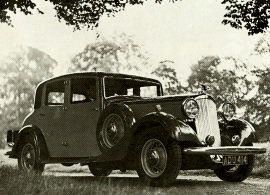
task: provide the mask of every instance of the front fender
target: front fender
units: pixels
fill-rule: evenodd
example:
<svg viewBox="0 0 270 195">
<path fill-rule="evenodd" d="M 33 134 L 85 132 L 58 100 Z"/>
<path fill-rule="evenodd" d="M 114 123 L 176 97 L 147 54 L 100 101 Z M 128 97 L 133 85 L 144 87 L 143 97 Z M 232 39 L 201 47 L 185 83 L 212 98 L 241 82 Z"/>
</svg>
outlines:
<svg viewBox="0 0 270 195">
<path fill-rule="evenodd" d="M 177 119 L 173 116 L 169 114 L 162 112 L 153 112 L 149 114 L 148 114 L 136 122 L 132 130 L 136 132 L 149 127 L 153 125 L 155 125 L 162 126 L 163 128 L 173 140 L 179 141 L 182 142 L 192 142 L 196 144 L 197 145 L 201 145 L 201 143 L 198 138 L 194 130 L 187 124 L 182 121 Z"/>
<path fill-rule="evenodd" d="M 129 158 L 133 159 L 135 150 L 134 151 L 137 140 L 136 139 L 138 134 L 149 128 L 154 127 L 161 126 L 170 138 L 177 141 L 184 142 L 192 142 L 194 147 L 202 145 L 193 129 L 185 123 L 177 119 L 171 115 L 163 112 L 152 112 L 137 120 L 134 118 L 132 113 L 130 113 L 129 120 L 127 127 L 131 124 L 131 127 L 127 129 L 122 141 L 114 147 L 109 150 L 104 151 L 100 156 L 95 157 L 95 161 L 100 161 L 98 162 L 107 161 L 112 161 L 121 160 L 125 158 Z M 123 110 L 128 111 L 127 108 Z"/>
<path fill-rule="evenodd" d="M 238 121 L 243 123 L 244 124 L 243 127 L 244 127 L 241 132 L 241 140 L 240 145 L 243 146 L 244 146 L 251 143 L 258 141 L 256 136 L 254 127 L 248 122 L 244 120 L 240 120 L 240 118 Z M 245 124 L 245 128 L 244 126 Z"/>
<path fill-rule="evenodd" d="M 224 136 L 225 139 L 226 137 L 230 139 L 234 135 L 240 135 L 241 139 L 239 145 L 241 146 L 245 146 L 257 141 L 255 130 L 251 124 L 245 120 L 241 119 L 232 119 L 234 120 L 227 121 L 226 125 L 223 125 L 222 129 L 221 127 L 221 136 Z"/>
</svg>

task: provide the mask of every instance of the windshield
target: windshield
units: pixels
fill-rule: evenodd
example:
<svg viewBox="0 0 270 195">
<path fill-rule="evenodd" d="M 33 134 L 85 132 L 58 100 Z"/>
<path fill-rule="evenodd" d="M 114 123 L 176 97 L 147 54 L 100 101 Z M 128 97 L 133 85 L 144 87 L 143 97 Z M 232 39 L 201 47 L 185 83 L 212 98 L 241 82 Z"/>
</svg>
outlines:
<svg viewBox="0 0 270 195">
<path fill-rule="evenodd" d="M 161 88 L 159 83 L 152 82 L 150 81 L 140 80 L 128 78 L 117 78 L 105 77 L 104 81 L 105 83 L 105 97 L 117 96 L 121 95 L 122 96 L 130 96 L 151 97 L 156 97 L 161 95 Z"/>
</svg>

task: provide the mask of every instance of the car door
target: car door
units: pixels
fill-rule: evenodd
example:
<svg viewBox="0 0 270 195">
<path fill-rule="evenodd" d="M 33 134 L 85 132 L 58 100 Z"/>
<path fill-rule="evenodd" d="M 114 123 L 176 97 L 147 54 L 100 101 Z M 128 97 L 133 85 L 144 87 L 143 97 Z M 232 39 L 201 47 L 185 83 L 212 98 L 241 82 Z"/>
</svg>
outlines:
<svg viewBox="0 0 270 195">
<path fill-rule="evenodd" d="M 50 157 L 64 157 L 68 156 L 68 152 L 66 148 L 66 142 L 65 125 L 66 127 L 65 120 L 65 111 L 66 109 L 65 104 L 67 100 L 67 81 L 63 79 L 59 80 L 51 81 L 46 84 L 43 90 L 43 104 L 42 109 L 39 109 L 39 116 L 37 120 L 39 120 L 37 123 L 42 130 L 49 151 Z"/>
<path fill-rule="evenodd" d="M 78 77 L 70 79 L 69 84 L 69 96 L 67 104 L 66 103 L 67 108 L 65 112 L 66 121 L 68 121 L 68 126 L 66 126 L 66 130 L 68 146 L 67 148 L 69 157 L 85 157 L 96 156 L 101 154 L 97 143 L 96 134 L 96 129 L 98 120 L 100 113 L 101 108 L 100 104 L 100 100 L 98 90 L 98 81 L 97 77 L 88 77 Z"/>
</svg>

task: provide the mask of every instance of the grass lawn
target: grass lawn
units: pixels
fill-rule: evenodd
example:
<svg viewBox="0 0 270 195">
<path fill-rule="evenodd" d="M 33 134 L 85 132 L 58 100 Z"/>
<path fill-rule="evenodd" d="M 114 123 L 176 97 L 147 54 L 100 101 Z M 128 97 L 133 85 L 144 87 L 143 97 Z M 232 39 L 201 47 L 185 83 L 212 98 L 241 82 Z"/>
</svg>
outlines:
<svg viewBox="0 0 270 195">
<path fill-rule="evenodd" d="M 82 167 L 78 165 L 75 165 L 71 167 L 66 167 L 59 165 L 46 165 L 45 174 L 39 175 L 32 173 L 28 173 L 28 174 L 20 172 L 17 168 L 17 161 L 13 159 L 9 159 L 3 155 L 5 151 L 0 150 L 0 194 L 77 194 L 166 194 L 170 193 L 175 194 L 188 194 L 192 191 L 193 194 L 206 194 L 201 189 L 192 184 L 187 181 L 181 181 L 181 183 L 168 188 L 159 188 L 151 187 L 146 184 L 141 182 L 137 177 L 119 177 L 99 178 L 91 176 L 87 166 Z M 270 143 L 265 143 L 261 144 L 255 144 L 262 146 L 269 148 L 268 149 L 266 154 L 256 156 L 255 166 L 253 171 L 251 177 L 270 178 Z M 213 171 L 209 170 L 199 170 L 197 171 L 181 171 L 180 175 L 209 175 L 214 176 Z M 48 175 L 55 172 L 72 173 L 83 173 L 82 176 L 76 177 L 63 176 L 57 177 Z M 220 183 L 216 181 L 209 183 L 209 193 L 211 193 L 212 187 L 219 192 L 220 185 L 228 186 L 228 183 L 220 181 Z M 203 181 L 199 182 L 199 186 L 204 186 Z M 136 173 L 131 171 L 129 173 Z M 181 186 L 180 190 L 179 192 L 179 186 Z"/>
</svg>

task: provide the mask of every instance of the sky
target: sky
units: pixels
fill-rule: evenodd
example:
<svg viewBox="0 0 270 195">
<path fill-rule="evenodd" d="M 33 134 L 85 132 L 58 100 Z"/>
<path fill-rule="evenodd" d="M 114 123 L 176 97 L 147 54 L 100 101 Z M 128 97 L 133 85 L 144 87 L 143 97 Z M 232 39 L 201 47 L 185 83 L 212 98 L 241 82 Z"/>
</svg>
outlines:
<svg viewBox="0 0 270 195">
<path fill-rule="evenodd" d="M 171 60 L 175 62 L 174 67 L 177 71 L 179 79 L 186 79 L 190 73 L 190 67 L 204 56 L 215 55 L 222 57 L 227 56 L 232 56 L 250 60 L 256 64 L 258 58 L 255 59 L 251 54 L 254 49 L 254 45 L 262 35 L 248 36 L 247 31 L 234 29 L 229 26 L 225 26 L 221 24 L 222 19 L 225 12 L 224 6 L 220 4 L 220 0 L 185 0 L 174 3 L 169 3 L 165 0 L 161 5 L 152 3 L 151 1 L 142 6 L 128 6 L 126 10 L 116 14 L 116 16 L 108 18 L 103 17 L 98 28 L 94 30 L 83 30 L 74 32 L 72 26 L 66 26 L 64 22 L 61 23 L 54 17 L 55 13 L 49 2 L 41 3 L 37 0 L 37 4 L 41 6 L 41 10 L 45 12 L 45 15 L 35 14 L 32 16 L 26 16 L 22 14 L 17 14 L 12 17 L 13 21 L 14 27 L 10 27 L 5 24 L 0 24 L 0 57 L 21 46 L 30 46 L 41 50 L 47 53 L 59 62 L 55 74 L 62 74 L 70 62 L 70 59 L 77 53 L 82 51 L 87 44 L 95 42 L 97 33 L 104 37 L 110 37 L 121 33 L 125 33 L 132 36 L 135 42 L 141 45 L 151 58 L 152 63 L 157 63 L 162 60 Z M 265 61 L 269 61 L 269 57 Z"/>
</svg>

